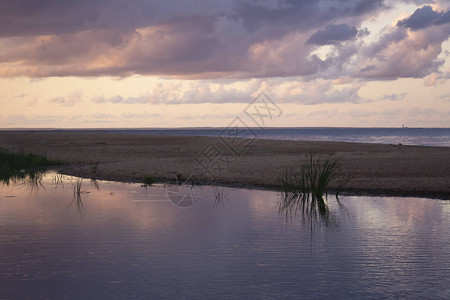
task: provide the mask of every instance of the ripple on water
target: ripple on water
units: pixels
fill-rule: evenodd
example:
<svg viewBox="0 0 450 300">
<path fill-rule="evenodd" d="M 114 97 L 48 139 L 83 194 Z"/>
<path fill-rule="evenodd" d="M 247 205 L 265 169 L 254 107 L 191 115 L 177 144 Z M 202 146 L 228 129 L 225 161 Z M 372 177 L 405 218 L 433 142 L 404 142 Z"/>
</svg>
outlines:
<svg viewBox="0 0 450 300">
<path fill-rule="evenodd" d="M 83 181 L 82 206 L 74 204 L 73 188 L 67 179 L 64 185 L 56 185 L 50 173 L 44 179 L 42 189 L 29 191 L 26 186 L 1 186 L 0 195 L 0 298 L 56 298 L 60 299 L 143 298 L 286 299 L 311 298 L 422 298 L 445 299 L 450 295 L 450 231 L 450 212 L 448 202 L 422 198 L 393 198 L 347 197 L 341 200 L 346 209 L 342 209 L 333 201 L 329 202 L 334 221 L 328 225 L 304 222 L 297 218 L 286 220 L 277 210 L 277 193 L 269 191 L 226 189 L 226 201 L 217 206 L 214 189 L 210 187 L 202 187 L 201 196 L 192 207 L 179 208 L 171 202 L 164 184 L 146 188 L 136 184 L 99 182 L 99 190 L 87 180 Z M 179 191 L 189 191 L 188 186 Z"/>
</svg>

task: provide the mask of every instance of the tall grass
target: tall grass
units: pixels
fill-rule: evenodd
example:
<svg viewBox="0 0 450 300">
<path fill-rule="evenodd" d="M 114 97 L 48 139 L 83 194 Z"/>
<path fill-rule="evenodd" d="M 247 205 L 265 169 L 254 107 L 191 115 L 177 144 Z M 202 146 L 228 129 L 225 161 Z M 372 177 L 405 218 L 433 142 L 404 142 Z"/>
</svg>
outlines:
<svg viewBox="0 0 450 300">
<path fill-rule="evenodd" d="M 63 164 L 63 162 L 54 160 L 50 160 L 43 156 L 31 153 L 17 153 L 1 149 L 0 150 L 0 182 L 8 185 L 11 179 L 14 182 L 18 180 L 25 180 L 29 179 L 35 181 L 41 177 L 40 174 L 43 174 L 43 170 L 45 167 L 59 165 Z"/>
<path fill-rule="evenodd" d="M 145 175 L 143 179 L 143 183 L 145 186 L 149 186 L 153 185 L 156 181 L 156 180 L 153 176 L 149 175 Z"/>
<path fill-rule="evenodd" d="M 341 170 L 341 166 L 342 156 L 330 156 L 323 158 L 313 154 L 307 155 L 306 163 L 301 165 L 297 171 L 295 168 L 286 169 L 279 178 L 281 198 L 278 204 L 279 210 L 284 213 L 288 218 L 300 214 L 304 217 L 308 217 L 312 220 L 321 216 L 323 220 L 327 221 L 329 216 L 328 196 L 331 191 L 331 186 L 334 186 L 336 198 L 338 200 L 339 193 L 349 179 Z"/>
</svg>

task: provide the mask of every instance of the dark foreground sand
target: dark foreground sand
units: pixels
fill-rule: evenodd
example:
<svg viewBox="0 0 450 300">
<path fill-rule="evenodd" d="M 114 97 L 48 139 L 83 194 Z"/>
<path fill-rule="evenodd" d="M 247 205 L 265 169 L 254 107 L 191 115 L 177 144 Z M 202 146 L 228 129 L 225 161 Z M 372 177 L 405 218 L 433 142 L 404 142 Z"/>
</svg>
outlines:
<svg viewBox="0 0 450 300">
<path fill-rule="evenodd" d="M 450 148 L 350 143 L 281 141 L 265 140 L 224 140 L 208 137 L 157 136 L 104 133 L 22 131 L 1 131 L 0 136 L 0 147 L 20 151 L 27 151 L 42 154 L 52 159 L 64 160 L 70 165 L 62 168 L 61 172 L 67 174 L 108 180 L 141 182 L 145 175 L 149 174 L 163 181 L 173 181 L 177 175 L 184 179 L 190 177 L 198 182 L 205 183 L 217 182 L 225 185 L 259 187 L 276 187 L 280 175 L 287 167 L 298 166 L 305 160 L 305 154 L 313 152 L 319 155 L 339 154 L 344 156 L 342 163 L 343 169 L 352 178 L 345 188 L 346 192 L 353 194 L 393 195 L 434 197 L 450 199 Z M 98 168 L 91 167 L 99 161 Z M 223 150 L 222 155 L 217 149 Z"/>
</svg>

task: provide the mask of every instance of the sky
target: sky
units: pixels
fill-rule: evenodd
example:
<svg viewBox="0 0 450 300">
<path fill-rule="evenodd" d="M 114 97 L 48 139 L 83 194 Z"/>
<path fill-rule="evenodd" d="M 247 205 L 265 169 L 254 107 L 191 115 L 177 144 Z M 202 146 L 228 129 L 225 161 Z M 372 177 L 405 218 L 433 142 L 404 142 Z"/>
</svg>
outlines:
<svg viewBox="0 0 450 300">
<path fill-rule="evenodd" d="M 280 114 L 267 120 L 264 126 L 275 127 L 443 127 L 450 127 L 450 1 L 392 0 L 144 0 L 0 0 L 0 128 L 104 128 L 179 127 L 226 127 L 238 116 L 251 125 L 244 111 L 261 93 L 279 108 Z"/>
</svg>

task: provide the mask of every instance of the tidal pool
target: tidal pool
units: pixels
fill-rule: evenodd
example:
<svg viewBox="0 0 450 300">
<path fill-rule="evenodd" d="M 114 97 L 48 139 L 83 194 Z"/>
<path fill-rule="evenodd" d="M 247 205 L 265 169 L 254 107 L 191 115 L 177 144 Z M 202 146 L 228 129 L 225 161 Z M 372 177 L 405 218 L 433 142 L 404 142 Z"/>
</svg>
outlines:
<svg viewBox="0 0 450 300">
<path fill-rule="evenodd" d="M 269 191 L 208 187 L 168 186 L 158 185 L 146 188 L 136 184 L 83 180 L 79 194 L 73 192 L 77 179 L 50 173 L 44 177 L 41 184 L 13 184 L 0 186 L 0 299 L 228 299 L 400 299 L 450 299 L 450 202 L 433 199 L 413 198 L 343 197 L 340 206 L 330 198 L 330 223 L 312 223 L 298 217 L 286 218 L 277 208 L 278 193 Z"/>
</svg>

